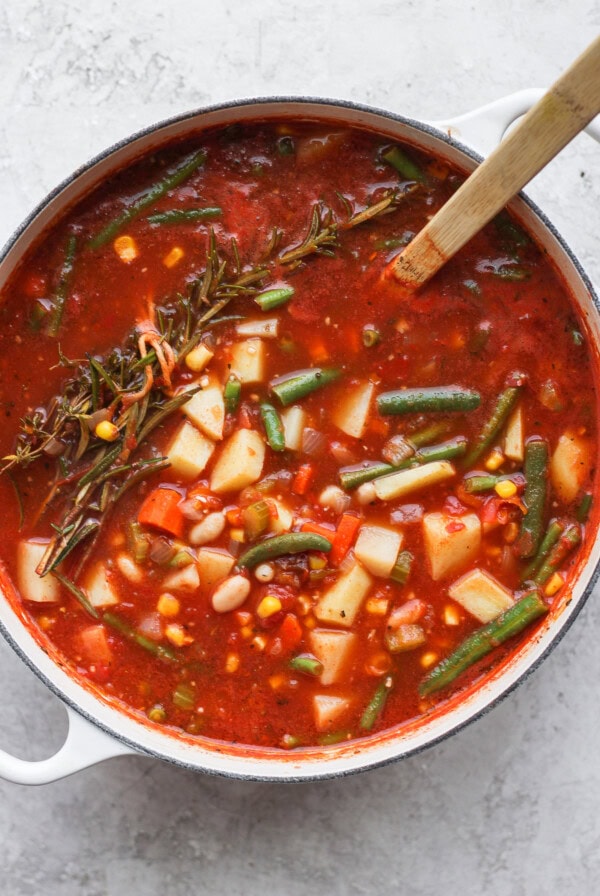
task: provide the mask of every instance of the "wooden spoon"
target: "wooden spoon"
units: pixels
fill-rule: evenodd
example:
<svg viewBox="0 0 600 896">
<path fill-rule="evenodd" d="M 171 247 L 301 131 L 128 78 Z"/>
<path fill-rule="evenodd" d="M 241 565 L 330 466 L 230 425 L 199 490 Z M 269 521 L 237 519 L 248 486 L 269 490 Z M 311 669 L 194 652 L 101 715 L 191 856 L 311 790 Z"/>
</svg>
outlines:
<svg viewBox="0 0 600 896">
<path fill-rule="evenodd" d="M 598 37 L 530 110 L 516 127 L 477 169 L 469 177 L 460 188 L 408 245 L 388 266 L 388 272 L 408 290 L 415 290 L 426 282 L 472 237 L 500 211 L 510 199 L 580 132 L 600 111 L 600 37 Z"/>
</svg>

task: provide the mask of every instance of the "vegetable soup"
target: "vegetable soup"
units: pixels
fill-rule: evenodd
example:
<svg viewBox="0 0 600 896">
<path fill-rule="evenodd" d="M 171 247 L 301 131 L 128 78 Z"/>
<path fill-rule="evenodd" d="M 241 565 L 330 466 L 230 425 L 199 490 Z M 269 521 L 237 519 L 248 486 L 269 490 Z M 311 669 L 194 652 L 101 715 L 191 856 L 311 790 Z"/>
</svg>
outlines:
<svg viewBox="0 0 600 896">
<path fill-rule="evenodd" d="M 104 183 L 49 230 L 24 260 L 4 292 L 0 309 L 0 372 L 5 425 L 0 435 L 0 529 L 3 563 L 15 585 L 14 606 L 59 663 L 99 696 L 171 732 L 288 750 L 354 739 L 416 719 L 480 679 L 532 635 L 553 603 L 566 601 L 591 510 L 597 431 L 593 361 L 586 334 L 559 276 L 516 220 L 503 212 L 417 294 L 407 297 L 387 274 L 390 261 L 460 185 L 464 175 L 432 158 L 367 131 L 302 121 L 249 125 L 208 132 L 139 160 Z"/>
</svg>

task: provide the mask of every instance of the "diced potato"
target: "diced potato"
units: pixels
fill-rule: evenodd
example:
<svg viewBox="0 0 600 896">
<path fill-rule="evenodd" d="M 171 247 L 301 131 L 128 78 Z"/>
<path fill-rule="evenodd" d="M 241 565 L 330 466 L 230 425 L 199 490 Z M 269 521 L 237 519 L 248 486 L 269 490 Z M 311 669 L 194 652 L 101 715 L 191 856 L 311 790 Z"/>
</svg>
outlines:
<svg viewBox="0 0 600 896">
<path fill-rule="evenodd" d="M 327 731 L 337 724 L 349 710 L 351 703 L 350 699 L 337 696 L 327 695 L 313 695 L 313 703 L 315 726 L 318 731 Z"/>
<path fill-rule="evenodd" d="M 166 455 L 171 463 L 171 470 L 182 478 L 191 479 L 198 477 L 205 468 L 214 450 L 214 442 L 201 433 L 194 425 L 185 421 L 177 431 L 166 451 Z"/>
<path fill-rule="evenodd" d="M 79 633 L 79 641 L 82 653 L 87 660 L 108 665 L 112 662 L 112 651 L 108 642 L 107 633 L 103 624 L 88 626 Z"/>
<path fill-rule="evenodd" d="M 265 454 L 265 444 L 260 434 L 254 430 L 240 429 L 233 434 L 224 446 L 216 463 L 212 473 L 210 486 L 212 491 L 219 493 L 230 491 L 237 491 L 257 481 L 261 477 Z"/>
<path fill-rule="evenodd" d="M 211 378 L 209 385 L 193 395 L 182 408 L 183 412 L 194 425 L 209 438 L 217 441 L 223 439 L 223 432 L 225 416 L 225 411 L 223 395 L 223 389 L 216 379 Z"/>
<path fill-rule="evenodd" d="M 550 475 L 552 483 L 560 499 L 569 504 L 574 501 L 589 475 L 591 468 L 593 456 L 592 444 L 589 439 L 579 435 L 571 430 L 567 430 L 559 439 L 550 461 Z"/>
<path fill-rule="evenodd" d="M 347 628 L 351 627 L 372 584 L 371 575 L 357 562 L 344 574 L 325 592 L 316 605 L 314 612 L 316 617 L 321 621 L 340 625 Z"/>
<path fill-rule="evenodd" d="M 176 591 L 193 592 L 197 591 L 200 586 L 200 575 L 196 563 L 192 562 L 168 575 L 163 582 L 163 587 L 169 591 Z"/>
<path fill-rule="evenodd" d="M 43 603 L 57 603 L 60 599 L 60 586 L 58 581 L 51 573 L 41 578 L 36 572 L 36 568 L 40 562 L 48 546 L 48 542 L 23 540 L 19 543 L 17 551 L 17 577 L 19 590 L 23 599 L 34 602 Z"/>
<path fill-rule="evenodd" d="M 475 559 L 480 549 L 481 541 L 481 524 L 477 514 L 471 513 L 458 517 L 439 512 L 433 512 L 425 515 L 423 519 L 424 540 L 433 578 L 436 581 L 451 574 L 459 572 Z"/>
<path fill-rule="evenodd" d="M 319 679 L 320 683 L 325 686 L 337 683 L 344 677 L 352 659 L 352 655 L 358 642 L 357 634 L 345 631 L 328 629 L 313 629 L 309 634 L 309 642 L 311 651 L 323 666 L 323 671 Z"/>
<path fill-rule="evenodd" d="M 258 337 L 274 339 L 278 337 L 279 327 L 279 320 L 276 316 L 272 318 L 262 318 L 251 320 L 240 321 L 236 326 L 236 330 L 239 335 L 245 337 Z"/>
<path fill-rule="evenodd" d="M 403 541 L 403 534 L 395 530 L 381 526 L 367 525 L 360 528 L 354 551 L 357 558 L 373 575 L 388 578 L 394 566 Z"/>
<path fill-rule="evenodd" d="M 487 623 L 512 606 L 514 602 L 512 593 L 485 570 L 473 569 L 452 584 L 448 590 L 449 595 L 471 614 L 483 623 Z"/>
<path fill-rule="evenodd" d="M 287 506 L 282 502 L 276 499 L 269 498 L 269 503 L 274 504 L 277 510 L 277 518 L 273 520 L 270 527 L 270 531 L 276 534 L 281 534 L 290 530 L 292 526 L 294 517 L 293 514 Z"/>
<path fill-rule="evenodd" d="M 97 608 L 110 606 L 119 603 L 119 597 L 109 578 L 107 569 L 103 563 L 97 563 L 84 582 L 84 590 L 92 606 Z"/>
<path fill-rule="evenodd" d="M 336 407 L 332 417 L 334 424 L 346 434 L 355 438 L 362 438 L 367 425 L 375 387 L 373 383 L 368 382 L 352 387 Z"/>
<path fill-rule="evenodd" d="M 372 484 L 376 497 L 384 501 L 394 500 L 415 491 L 454 477 L 456 468 L 448 461 L 436 461 L 413 468 L 396 472 L 374 480 Z"/>
<path fill-rule="evenodd" d="M 306 425 L 307 417 L 306 413 L 303 408 L 294 405 L 282 411 L 280 415 L 283 424 L 285 445 L 286 449 L 296 451 L 301 451 L 302 443 L 303 432 Z"/>
<path fill-rule="evenodd" d="M 265 349 L 263 341 L 259 338 L 252 338 L 233 344 L 231 348 L 231 354 L 230 373 L 235 375 L 243 383 L 259 383 L 265 379 Z"/>
<path fill-rule="evenodd" d="M 197 553 L 197 567 L 201 584 L 203 588 L 212 588 L 219 582 L 226 578 L 229 574 L 235 563 L 235 559 L 228 551 L 212 548 L 201 547 Z"/>
<path fill-rule="evenodd" d="M 524 442 L 525 438 L 524 429 L 524 419 L 522 406 L 519 404 L 512 412 L 509 417 L 506 426 L 503 447 L 503 453 L 508 459 L 520 462 L 524 460 Z"/>
</svg>

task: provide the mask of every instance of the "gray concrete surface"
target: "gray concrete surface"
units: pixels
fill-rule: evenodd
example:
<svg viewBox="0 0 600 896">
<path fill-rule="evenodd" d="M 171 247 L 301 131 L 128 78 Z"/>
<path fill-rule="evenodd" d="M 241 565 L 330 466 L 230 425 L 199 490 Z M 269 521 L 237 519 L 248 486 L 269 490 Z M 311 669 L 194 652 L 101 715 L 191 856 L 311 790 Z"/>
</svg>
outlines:
<svg viewBox="0 0 600 896">
<path fill-rule="evenodd" d="M 5 896 L 148 896 L 155 893 L 302 896 L 371 894 L 525 896 L 597 892 L 600 885 L 600 768 L 597 748 L 600 612 L 596 593 L 570 633 L 532 678 L 491 714 L 434 750 L 393 766 L 349 779 L 293 786 L 237 782 L 200 776 L 143 758 L 120 758 L 49 786 L 33 790 L 0 782 L 0 892 Z M 505 0 L 501 3 L 436 0 L 287 0 L 205 0 L 102 2 L 98 0 L 2 0 L 0 11 L 0 235 L 2 241 L 51 186 L 110 142 L 161 117 L 214 101 L 261 94 L 312 94 L 353 99 L 428 119 L 459 113 L 520 88 L 547 84 L 597 34 L 600 24 L 599 0 Z M 570 242 L 596 281 L 600 283 L 600 148 L 582 136 L 534 184 L 530 190 Z M 0 646 L 0 746 L 30 758 L 47 756 L 60 744 L 65 725 L 63 709 L 2 642 Z"/>
</svg>

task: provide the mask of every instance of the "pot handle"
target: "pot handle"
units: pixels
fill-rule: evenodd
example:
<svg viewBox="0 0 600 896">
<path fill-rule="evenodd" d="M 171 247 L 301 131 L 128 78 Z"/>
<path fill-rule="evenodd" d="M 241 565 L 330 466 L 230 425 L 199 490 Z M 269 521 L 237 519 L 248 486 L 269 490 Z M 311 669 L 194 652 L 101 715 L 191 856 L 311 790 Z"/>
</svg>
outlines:
<svg viewBox="0 0 600 896">
<path fill-rule="evenodd" d="M 433 126 L 455 138 L 461 142 L 467 144 L 484 156 L 488 155 L 499 144 L 510 125 L 518 118 L 527 112 L 541 97 L 546 92 L 540 88 L 530 88 L 501 98 L 465 114 L 444 121 L 430 122 Z M 600 115 L 585 128 L 585 131 L 600 143 Z"/>
<path fill-rule="evenodd" d="M 64 743 L 54 755 L 44 760 L 30 761 L 15 757 L 0 749 L 0 777 L 15 783 L 35 785 L 53 782 L 107 759 L 122 755 L 137 755 L 134 750 L 104 732 L 69 707 L 65 707 L 67 712 L 69 728 Z"/>
</svg>

